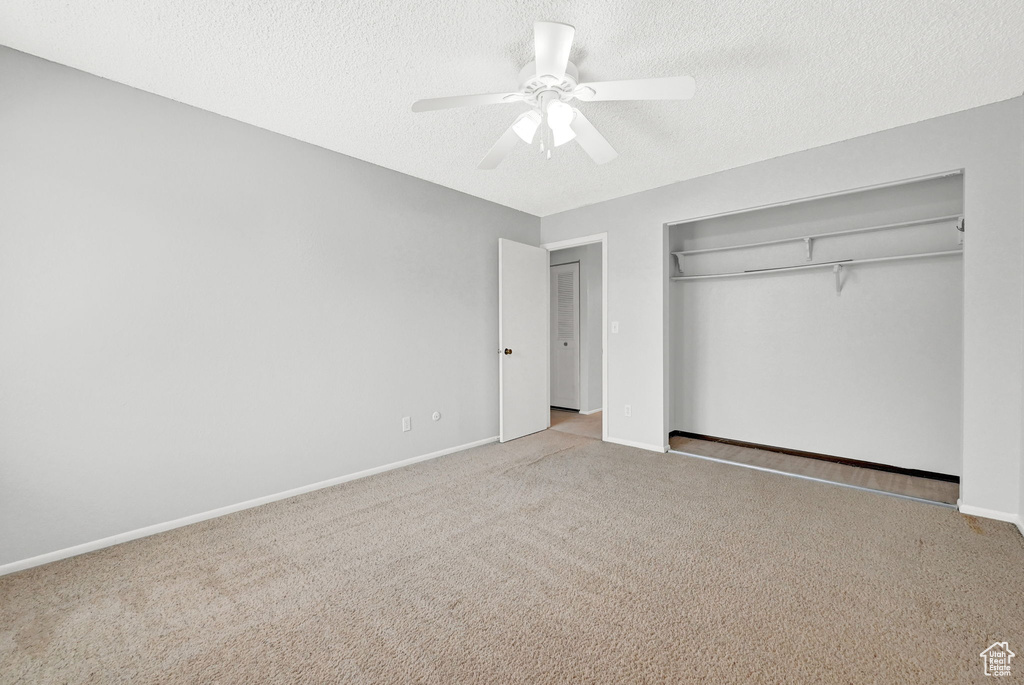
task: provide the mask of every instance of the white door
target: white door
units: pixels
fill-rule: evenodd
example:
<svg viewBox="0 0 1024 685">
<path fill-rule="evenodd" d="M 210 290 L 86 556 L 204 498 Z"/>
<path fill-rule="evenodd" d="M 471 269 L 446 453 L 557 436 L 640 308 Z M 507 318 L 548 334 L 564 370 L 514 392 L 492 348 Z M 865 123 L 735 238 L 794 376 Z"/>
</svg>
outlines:
<svg viewBox="0 0 1024 685">
<path fill-rule="evenodd" d="M 543 249 L 499 238 L 499 319 L 500 441 L 504 442 L 549 428 L 550 423 L 549 394 L 548 280 L 549 253 Z"/>
<path fill-rule="evenodd" d="M 580 410 L 580 361 L 579 262 L 550 267 L 551 385 L 551 406 L 576 410 Z"/>
</svg>

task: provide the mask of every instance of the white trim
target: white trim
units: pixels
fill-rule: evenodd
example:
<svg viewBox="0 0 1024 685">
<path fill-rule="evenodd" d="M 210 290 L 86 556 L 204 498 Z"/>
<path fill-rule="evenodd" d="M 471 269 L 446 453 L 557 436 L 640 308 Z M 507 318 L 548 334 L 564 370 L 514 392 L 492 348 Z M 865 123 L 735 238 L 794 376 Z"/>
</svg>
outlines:
<svg viewBox="0 0 1024 685">
<path fill-rule="evenodd" d="M 1024 525 L 1021 518 L 1016 514 L 962 504 L 962 500 L 958 500 L 957 505 L 958 510 L 963 514 L 986 518 L 1013 523 L 1019 527 L 1024 535 Z"/>
<path fill-rule="evenodd" d="M 608 260 L 609 251 L 608 246 L 608 233 L 599 234 L 602 247 L 602 407 L 608 407 L 608 329 L 609 325 L 608 308 L 608 289 L 609 283 Z M 609 421 L 606 417 L 602 417 L 602 440 L 608 440 Z"/>
<path fill-rule="evenodd" d="M 605 241 L 607 237 L 607 232 L 596 234 L 546 243 L 542 243 L 540 247 L 549 251 L 554 251 L 582 246 Z"/>
<path fill-rule="evenodd" d="M 639 442 L 616 438 L 608 437 L 603 438 L 605 441 L 625 446 L 647 450 L 660 453 L 664 453 L 668 451 L 668 446 L 662 446 Z"/>
<path fill-rule="evenodd" d="M 304 486 L 165 522 L 141 528 L 6 564 L 0 566 L 0 576 L 148 536 L 288 498 L 410 465 L 460 451 L 496 442 L 499 437 L 493 436 L 487 438 L 338 477 Z"/>
<path fill-rule="evenodd" d="M 602 407 L 608 407 L 608 279 L 608 232 L 595 234 L 541 244 L 540 247 L 552 251 L 596 243 L 600 243 L 602 247 Z M 608 435 L 608 418 L 603 416 L 602 425 L 602 441 L 611 441 Z"/>
<path fill-rule="evenodd" d="M 503 239 L 498 239 L 498 311 L 498 344 L 499 348 L 498 353 L 497 366 L 499 385 L 499 433 L 498 435 L 499 441 L 504 442 L 504 386 L 502 360 L 502 351 L 503 329 L 502 315 L 503 309 L 503 299 L 502 295 L 503 291 Z"/>
<path fill-rule="evenodd" d="M 582 415 L 591 415 L 602 411 L 602 407 L 601 409 L 600 407 L 595 409 L 587 411 L 580 410 L 579 413 Z"/>
</svg>

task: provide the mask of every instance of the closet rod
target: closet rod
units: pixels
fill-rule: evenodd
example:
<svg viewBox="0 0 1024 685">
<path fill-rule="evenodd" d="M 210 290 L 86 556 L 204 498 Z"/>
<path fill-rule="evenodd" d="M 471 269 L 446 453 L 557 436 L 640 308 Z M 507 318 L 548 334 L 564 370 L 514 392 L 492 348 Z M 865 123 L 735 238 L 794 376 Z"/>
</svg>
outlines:
<svg viewBox="0 0 1024 685">
<path fill-rule="evenodd" d="M 938 223 L 962 219 L 962 215 L 958 214 L 932 218 L 861 228 L 825 233 L 744 244 L 673 252 L 674 255 L 682 255 L 686 256 L 698 254 L 747 248 L 786 243 L 804 241 L 809 239 L 814 240 L 836 236 L 856 234 L 891 229 Z"/>
<path fill-rule="evenodd" d="M 831 268 L 837 266 L 843 267 L 858 264 L 894 261 L 931 257 L 963 254 L 963 249 L 884 257 L 857 259 L 784 267 L 715 274 L 670 277 L 672 281 L 681 281 L 711 279 L 753 275 L 820 268 Z"/>
</svg>

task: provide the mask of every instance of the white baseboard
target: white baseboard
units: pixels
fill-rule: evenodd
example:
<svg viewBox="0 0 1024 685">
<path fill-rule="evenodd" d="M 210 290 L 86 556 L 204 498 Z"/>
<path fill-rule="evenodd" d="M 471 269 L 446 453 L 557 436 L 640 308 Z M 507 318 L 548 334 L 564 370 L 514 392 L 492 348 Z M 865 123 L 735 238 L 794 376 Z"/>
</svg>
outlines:
<svg viewBox="0 0 1024 685">
<path fill-rule="evenodd" d="M 586 411 L 582 411 L 578 412 L 582 415 L 589 415 L 597 413 L 602 411 L 602 408 L 597 408 L 592 410 Z"/>
<path fill-rule="evenodd" d="M 177 519 L 141 528 L 21 560 L 0 565 L 0 576 L 133 540 L 251 508 L 402 467 L 498 441 L 498 435 L 488 438 L 441 450 L 300 487 Z"/>
<path fill-rule="evenodd" d="M 615 438 L 609 436 L 609 437 L 604 438 L 604 441 L 631 447 L 662 453 L 668 452 L 668 445 L 662 446 L 632 441 L 623 439 Z"/>
<path fill-rule="evenodd" d="M 958 499 L 957 506 L 958 510 L 963 514 L 975 516 L 1008 522 L 1015 524 L 1024 536 L 1024 520 L 1019 515 L 1011 513 L 988 509 L 964 504 Z"/>
</svg>

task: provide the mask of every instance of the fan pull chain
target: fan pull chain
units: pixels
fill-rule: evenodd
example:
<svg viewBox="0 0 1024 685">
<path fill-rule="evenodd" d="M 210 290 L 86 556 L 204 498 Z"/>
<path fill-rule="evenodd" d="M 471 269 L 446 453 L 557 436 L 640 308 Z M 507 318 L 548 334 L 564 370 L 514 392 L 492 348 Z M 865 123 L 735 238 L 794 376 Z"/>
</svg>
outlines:
<svg viewBox="0 0 1024 685">
<path fill-rule="evenodd" d="M 546 116 L 542 125 L 542 131 L 540 149 L 541 153 L 544 154 L 546 159 L 550 159 L 552 154 L 553 142 L 553 137 L 550 128 L 546 123 Z"/>
</svg>

